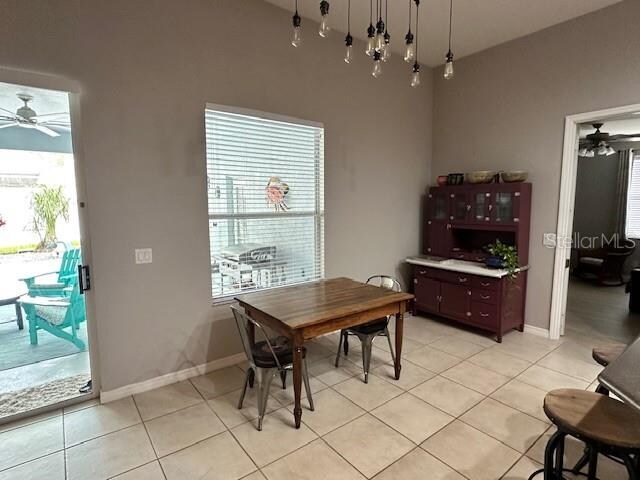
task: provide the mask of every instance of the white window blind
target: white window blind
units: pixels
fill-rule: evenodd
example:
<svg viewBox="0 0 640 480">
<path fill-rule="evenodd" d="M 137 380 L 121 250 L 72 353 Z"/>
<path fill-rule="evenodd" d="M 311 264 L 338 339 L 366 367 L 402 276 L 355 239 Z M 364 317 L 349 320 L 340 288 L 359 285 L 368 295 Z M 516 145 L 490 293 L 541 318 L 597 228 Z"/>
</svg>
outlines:
<svg viewBox="0 0 640 480">
<path fill-rule="evenodd" d="M 323 190 L 324 130 L 322 125 L 262 113 L 212 105 L 207 105 L 205 116 L 209 227 L 212 274 L 212 294 L 215 299 L 242 292 L 312 281 L 322 278 L 324 273 L 324 205 Z"/>
<path fill-rule="evenodd" d="M 626 229 L 626 234 L 627 238 L 640 238 L 640 154 L 633 152 L 631 167 L 628 193 L 627 198 Z"/>
</svg>

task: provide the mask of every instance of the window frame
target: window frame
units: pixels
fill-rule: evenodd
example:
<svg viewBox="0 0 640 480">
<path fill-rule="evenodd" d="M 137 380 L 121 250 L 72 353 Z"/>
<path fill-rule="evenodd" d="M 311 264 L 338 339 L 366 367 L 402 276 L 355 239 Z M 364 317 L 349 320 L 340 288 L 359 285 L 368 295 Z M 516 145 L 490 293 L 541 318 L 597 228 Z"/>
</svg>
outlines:
<svg viewBox="0 0 640 480">
<path fill-rule="evenodd" d="M 640 151 L 636 151 L 635 149 L 631 149 L 629 161 L 628 184 L 626 196 L 626 206 L 624 232 L 625 238 L 633 240 L 636 239 L 640 239 L 640 228 L 633 231 L 629 228 L 630 208 L 630 200 L 632 192 L 632 188 L 634 183 L 634 165 L 636 161 L 640 164 Z M 636 180 L 640 191 L 640 175 Z"/>
<path fill-rule="evenodd" d="M 266 219 L 288 217 L 305 217 L 314 219 L 314 259 L 319 260 L 320 272 L 319 279 L 323 279 L 325 274 L 324 229 L 325 216 L 324 205 L 324 167 L 325 131 L 323 123 L 280 114 L 240 107 L 210 103 L 205 103 L 204 118 L 205 156 L 208 226 L 212 221 L 221 220 L 252 219 Z M 321 129 L 320 142 L 316 152 L 315 171 L 314 178 L 315 182 L 314 209 L 302 211 L 281 211 L 235 214 L 210 212 L 209 193 L 210 188 L 208 171 L 209 161 L 207 150 L 207 121 L 206 117 L 208 111 L 214 111 L 258 118 L 272 121 L 288 123 Z M 213 281 L 212 240 L 209 227 L 208 227 L 210 263 L 210 289 L 213 306 L 233 303 L 236 295 L 265 291 L 313 282 L 318 280 L 294 282 L 269 287 L 253 289 L 226 294 L 214 295 L 213 290 Z"/>
</svg>

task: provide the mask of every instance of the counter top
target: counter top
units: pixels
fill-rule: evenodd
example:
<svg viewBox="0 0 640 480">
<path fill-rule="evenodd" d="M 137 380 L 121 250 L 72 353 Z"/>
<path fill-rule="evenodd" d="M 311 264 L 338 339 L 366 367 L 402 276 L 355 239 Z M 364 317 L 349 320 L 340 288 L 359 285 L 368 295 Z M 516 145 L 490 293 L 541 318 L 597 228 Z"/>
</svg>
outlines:
<svg viewBox="0 0 640 480">
<path fill-rule="evenodd" d="M 479 263 L 475 262 L 453 259 L 447 259 L 430 256 L 415 256 L 406 258 L 405 262 L 415 265 L 419 265 L 439 269 L 471 274 L 488 277 L 501 278 L 508 275 L 507 269 L 496 269 L 487 267 Z M 528 270 L 528 265 L 515 270 L 518 272 Z"/>
</svg>

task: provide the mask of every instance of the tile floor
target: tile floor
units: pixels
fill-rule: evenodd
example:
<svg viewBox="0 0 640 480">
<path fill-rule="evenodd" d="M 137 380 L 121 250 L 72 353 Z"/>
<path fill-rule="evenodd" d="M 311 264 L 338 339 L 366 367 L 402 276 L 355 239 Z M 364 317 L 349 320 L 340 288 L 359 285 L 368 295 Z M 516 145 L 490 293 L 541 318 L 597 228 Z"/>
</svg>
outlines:
<svg viewBox="0 0 640 480">
<path fill-rule="evenodd" d="M 429 319 L 409 316 L 405 321 L 406 343 L 401 381 L 394 381 L 388 349 L 383 338 L 375 346 L 369 385 L 361 381 L 360 350 L 352 338 L 350 354 L 336 370 L 333 365 L 338 336 L 332 335 L 315 340 L 310 346 L 309 360 L 316 411 L 303 410 L 303 426 L 297 431 L 293 426 L 291 386 L 284 390 L 274 382 L 262 433 L 255 430 L 256 400 L 250 393 L 242 410 L 235 409 L 243 379 L 243 364 L 104 405 L 94 401 L 13 424 L 0 426 L 0 480 L 96 480 L 113 478 L 121 480 L 262 479 L 405 479 L 428 478 L 432 480 L 522 480 L 540 466 L 545 443 L 552 430 L 540 406 L 546 392 L 557 387 L 592 388 L 599 370 L 590 358 L 590 346 L 571 339 L 552 341 L 519 332 L 509 333 L 500 345 L 483 335 Z M 600 461 L 599 477 L 611 480 L 627 478 L 624 472 L 612 462 Z M 582 451 L 577 440 L 567 447 L 568 462 L 575 461 Z"/>
</svg>

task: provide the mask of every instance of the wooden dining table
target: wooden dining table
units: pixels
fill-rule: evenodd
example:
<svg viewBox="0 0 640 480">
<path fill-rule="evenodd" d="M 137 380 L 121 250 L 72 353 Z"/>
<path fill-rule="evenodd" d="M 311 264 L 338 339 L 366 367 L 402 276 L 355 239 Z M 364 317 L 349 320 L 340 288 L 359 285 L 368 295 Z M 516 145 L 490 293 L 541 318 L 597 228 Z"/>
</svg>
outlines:
<svg viewBox="0 0 640 480">
<path fill-rule="evenodd" d="M 413 295 L 359 282 L 348 278 L 336 278 L 239 295 L 235 298 L 248 315 L 261 324 L 290 339 L 293 347 L 293 384 L 295 400 L 294 415 L 296 428 L 300 427 L 302 412 L 301 405 L 302 363 L 304 342 L 325 334 L 377 320 L 390 315 L 395 316 L 395 378 L 400 379 L 403 330 L 403 316 L 406 311 L 408 301 L 413 299 Z"/>
</svg>

